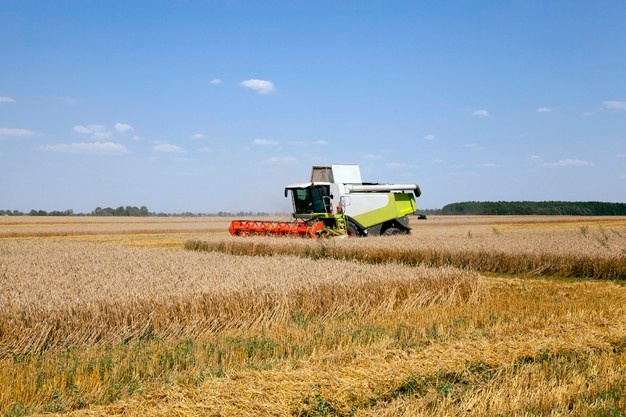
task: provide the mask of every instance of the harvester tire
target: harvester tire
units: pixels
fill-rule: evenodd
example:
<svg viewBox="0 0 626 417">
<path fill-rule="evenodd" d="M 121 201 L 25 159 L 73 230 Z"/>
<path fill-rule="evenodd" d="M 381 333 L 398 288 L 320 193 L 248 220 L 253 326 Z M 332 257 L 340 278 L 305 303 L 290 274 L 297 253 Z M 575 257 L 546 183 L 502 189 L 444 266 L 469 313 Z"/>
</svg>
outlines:
<svg viewBox="0 0 626 417">
<path fill-rule="evenodd" d="M 389 227 L 384 231 L 382 235 L 385 236 L 391 236 L 395 235 L 404 234 L 401 230 L 395 227 Z"/>
<path fill-rule="evenodd" d="M 359 237 L 360 235 L 359 230 L 355 224 L 348 220 L 346 228 L 347 234 L 350 237 Z"/>
</svg>

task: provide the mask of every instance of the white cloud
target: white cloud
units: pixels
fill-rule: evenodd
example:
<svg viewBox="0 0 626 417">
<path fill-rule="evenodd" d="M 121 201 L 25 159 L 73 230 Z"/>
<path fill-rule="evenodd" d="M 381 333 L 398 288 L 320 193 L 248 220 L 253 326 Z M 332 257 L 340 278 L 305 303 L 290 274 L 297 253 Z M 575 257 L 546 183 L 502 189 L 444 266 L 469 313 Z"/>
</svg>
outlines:
<svg viewBox="0 0 626 417">
<path fill-rule="evenodd" d="M 365 160 L 378 160 L 382 159 L 382 156 L 377 154 L 370 154 L 372 153 L 364 155 L 363 156 L 362 158 Z"/>
<path fill-rule="evenodd" d="M 261 139 L 256 139 L 251 143 L 254 145 L 267 146 L 271 146 L 278 145 L 278 142 L 273 140 Z"/>
<path fill-rule="evenodd" d="M 173 157 L 172 160 L 176 162 L 188 162 L 195 161 L 195 159 L 194 158 L 182 157 Z"/>
<path fill-rule="evenodd" d="M 191 138 L 196 139 L 203 139 L 207 137 L 203 134 L 201 133 L 197 133 L 191 136 L 193 137 Z"/>
<path fill-rule="evenodd" d="M 59 96 L 39 96 L 39 98 L 47 100 L 52 100 L 57 103 L 63 103 L 61 104 L 72 106 L 80 103 L 80 99 L 75 98 L 71 97 Z"/>
<path fill-rule="evenodd" d="M 480 110 L 475 111 L 471 114 L 478 117 L 486 117 L 490 116 L 490 112 L 484 109 L 480 109 Z"/>
<path fill-rule="evenodd" d="M 88 126 L 80 125 L 76 125 L 73 129 L 76 133 L 87 134 L 91 134 L 95 132 L 99 132 L 106 131 L 106 126 L 102 125 L 86 125 Z"/>
<path fill-rule="evenodd" d="M 548 113 L 552 112 L 552 109 L 550 108 L 545 107 L 541 107 L 537 109 L 537 112 L 544 113 Z"/>
<path fill-rule="evenodd" d="M 428 134 L 424 136 L 423 139 L 429 141 L 435 140 L 435 135 L 431 134 Z"/>
<path fill-rule="evenodd" d="M 0 137 L 6 136 L 19 137 L 27 137 L 34 136 L 35 132 L 30 130 L 18 128 L 0 128 Z"/>
<path fill-rule="evenodd" d="M 76 125 L 73 129 L 76 133 L 90 135 L 91 138 L 96 139 L 106 139 L 112 136 L 112 132 L 108 130 L 106 126 L 102 125 L 97 125 Z"/>
<path fill-rule="evenodd" d="M 68 105 L 75 105 L 79 103 L 79 100 L 74 98 L 68 97 L 66 97 L 62 99 L 63 102 Z"/>
<path fill-rule="evenodd" d="M 608 108 L 606 109 L 622 110 L 626 110 L 626 101 L 608 100 L 610 101 L 605 101 L 602 103 L 603 107 Z"/>
<path fill-rule="evenodd" d="M 212 79 L 210 82 L 210 84 L 215 85 L 219 85 L 223 83 L 224 82 L 220 79 Z"/>
<path fill-rule="evenodd" d="M 296 158 L 292 156 L 288 156 L 284 157 L 272 157 L 267 160 L 267 162 L 274 164 L 289 164 L 294 163 L 296 162 Z"/>
<path fill-rule="evenodd" d="M 535 162 L 537 162 L 543 159 L 538 155 L 530 155 L 532 156 L 528 157 L 529 160 Z"/>
<path fill-rule="evenodd" d="M 91 143 L 81 143 L 61 144 L 47 145 L 42 147 L 43 150 L 54 152 L 71 153 L 95 153 L 114 154 L 125 153 L 127 150 L 125 146 L 119 143 L 107 142 L 93 142 Z"/>
<path fill-rule="evenodd" d="M 204 153 L 210 153 L 213 151 L 208 147 L 201 147 L 203 148 L 199 148 L 198 151 Z"/>
<path fill-rule="evenodd" d="M 564 159 L 566 160 L 561 160 L 554 162 L 544 163 L 543 166 L 548 167 L 582 167 L 593 166 L 594 164 L 590 162 L 584 160 L 572 159 Z"/>
<path fill-rule="evenodd" d="M 497 164 L 493 163 L 485 163 L 481 165 L 482 167 L 487 168 L 494 168 L 498 166 Z"/>
<path fill-rule="evenodd" d="M 301 140 L 297 140 L 295 141 L 291 141 L 290 140 L 289 145 L 298 146 L 304 146 L 319 145 L 324 146 L 328 145 L 328 142 L 324 140 L 309 141 Z"/>
<path fill-rule="evenodd" d="M 271 93 L 275 91 L 275 86 L 271 81 L 255 79 L 251 79 L 240 82 L 240 85 L 253 90 L 260 94 L 266 95 Z"/>
<path fill-rule="evenodd" d="M 12 103 L 16 101 L 13 98 L 4 96 L 0 96 L 0 103 Z"/>
<path fill-rule="evenodd" d="M 134 129 L 133 128 L 131 125 L 124 123 L 117 122 L 114 127 L 117 132 L 121 134 L 124 134 Z"/>
<path fill-rule="evenodd" d="M 152 147 L 153 151 L 163 153 L 184 153 L 184 149 L 181 147 L 176 145 L 168 144 L 160 144 Z"/>
<path fill-rule="evenodd" d="M 407 164 L 403 163 L 399 163 L 391 162 L 393 163 L 389 163 L 385 164 L 386 167 L 392 169 L 404 169 L 409 167 Z"/>
</svg>

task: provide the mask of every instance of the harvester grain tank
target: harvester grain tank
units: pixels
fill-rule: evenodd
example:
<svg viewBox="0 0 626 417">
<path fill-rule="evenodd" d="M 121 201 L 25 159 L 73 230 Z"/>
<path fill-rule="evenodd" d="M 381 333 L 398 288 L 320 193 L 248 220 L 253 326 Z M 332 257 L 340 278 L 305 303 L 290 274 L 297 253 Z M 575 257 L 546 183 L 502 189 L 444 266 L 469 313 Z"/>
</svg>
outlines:
<svg viewBox="0 0 626 417">
<path fill-rule="evenodd" d="M 415 199 L 421 195 L 420 188 L 415 184 L 363 183 L 361 177 L 359 165 L 336 164 L 329 166 L 312 166 L 310 182 L 287 185 L 285 189 L 285 197 L 292 196 L 294 222 L 281 222 L 246 220 L 234 220 L 229 227 L 230 233 L 234 236 L 267 235 L 280 236 L 320 237 L 347 235 L 354 236 L 410 234 L 409 221 L 407 215 L 415 213 L 416 207 Z"/>
</svg>

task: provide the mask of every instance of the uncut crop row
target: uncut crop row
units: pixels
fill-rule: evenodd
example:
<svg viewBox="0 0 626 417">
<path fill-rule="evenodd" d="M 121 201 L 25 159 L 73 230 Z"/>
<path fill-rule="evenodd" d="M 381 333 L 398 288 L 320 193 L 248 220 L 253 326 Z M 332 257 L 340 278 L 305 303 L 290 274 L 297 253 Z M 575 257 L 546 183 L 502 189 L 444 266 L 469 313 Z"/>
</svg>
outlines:
<svg viewBox="0 0 626 417">
<path fill-rule="evenodd" d="M 300 240 L 264 237 L 243 239 L 188 240 L 185 244 L 186 249 L 198 251 L 212 251 L 238 255 L 293 255 L 316 259 L 325 258 L 358 261 L 371 264 L 395 262 L 407 265 L 423 265 L 431 267 L 453 266 L 476 271 L 512 274 L 556 275 L 566 277 L 585 277 L 601 279 L 626 279 L 626 231 L 601 229 L 593 230 L 546 232 L 526 232 L 504 233 L 494 228 L 491 233 L 441 236 L 424 234 L 386 238 L 317 240 Z"/>
</svg>

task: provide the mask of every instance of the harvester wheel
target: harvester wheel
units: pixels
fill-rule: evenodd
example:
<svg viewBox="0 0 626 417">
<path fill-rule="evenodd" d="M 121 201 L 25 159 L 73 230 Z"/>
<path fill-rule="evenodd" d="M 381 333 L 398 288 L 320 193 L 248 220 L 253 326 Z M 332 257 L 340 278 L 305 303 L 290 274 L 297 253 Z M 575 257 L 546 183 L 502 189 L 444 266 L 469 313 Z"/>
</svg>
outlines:
<svg viewBox="0 0 626 417">
<path fill-rule="evenodd" d="M 389 227 L 384 231 L 382 235 L 385 236 L 391 236 L 400 234 L 404 234 L 401 230 L 395 227 Z"/>
<path fill-rule="evenodd" d="M 348 221 L 347 224 L 346 229 L 348 237 L 359 237 L 360 235 L 359 231 L 356 225 L 350 221 Z"/>
</svg>

